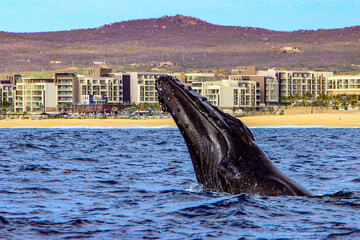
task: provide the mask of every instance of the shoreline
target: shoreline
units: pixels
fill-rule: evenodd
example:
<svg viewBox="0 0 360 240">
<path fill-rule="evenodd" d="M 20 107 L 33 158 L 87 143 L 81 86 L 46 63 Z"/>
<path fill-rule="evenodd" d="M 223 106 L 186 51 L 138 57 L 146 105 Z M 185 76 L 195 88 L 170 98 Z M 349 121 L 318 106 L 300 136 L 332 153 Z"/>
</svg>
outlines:
<svg viewBox="0 0 360 240">
<path fill-rule="evenodd" d="M 0 120 L 0 128 L 82 128 L 80 127 L 89 128 L 177 128 L 172 118 L 163 118 L 161 119 L 52 119 L 32 120 L 26 119 L 4 120 Z M 327 113 L 323 114 L 311 114 L 289 115 L 273 115 L 251 116 L 238 118 L 242 121 L 249 127 L 341 127 L 350 127 L 355 128 L 360 127 L 360 114 L 350 114 Z"/>
</svg>

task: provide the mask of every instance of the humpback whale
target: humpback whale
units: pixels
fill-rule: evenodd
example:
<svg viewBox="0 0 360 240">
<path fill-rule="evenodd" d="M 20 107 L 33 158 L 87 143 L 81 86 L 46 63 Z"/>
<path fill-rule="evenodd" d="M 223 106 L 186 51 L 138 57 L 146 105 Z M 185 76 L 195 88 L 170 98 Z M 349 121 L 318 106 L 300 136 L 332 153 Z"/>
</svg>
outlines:
<svg viewBox="0 0 360 240">
<path fill-rule="evenodd" d="M 294 196 L 307 196 L 312 194 L 284 175 L 281 171 L 276 168 L 257 144 L 252 133 L 240 120 L 222 112 L 190 87 L 183 84 L 175 78 L 170 76 L 162 76 L 156 79 L 155 87 L 158 93 L 158 100 L 162 107 L 163 111 L 170 113 L 181 133 L 186 143 L 198 182 L 211 190 L 227 192 L 233 194 L 247 193 L 262 196 L 281 196 L 285 195 Z"/>
</svg>

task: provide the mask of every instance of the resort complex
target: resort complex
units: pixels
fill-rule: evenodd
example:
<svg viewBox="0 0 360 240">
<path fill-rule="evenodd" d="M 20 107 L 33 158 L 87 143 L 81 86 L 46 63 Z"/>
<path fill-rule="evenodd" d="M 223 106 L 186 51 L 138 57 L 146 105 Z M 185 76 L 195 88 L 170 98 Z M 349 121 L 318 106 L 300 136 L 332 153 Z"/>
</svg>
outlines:
<svg viewBox="0 0 360 240">
<path fill-rule="evenodd" d="M 155 89 L 155 80 L 160 76 L 171 75 L 192 88 L 207 99 L 210 103 L 225 111 L 240 110 L 247 108 L 257 108 L 278 105 L 289 98 L 309 96 L 314 99 L 326 96 L 347 95 L 356 96 L 358 101 L 360 94 L 360 75 L 336 75 L 332 72 L 285 70 L 270 69 L 264 70 L 257 70 L 255 66 L 241 66 L 231 70 L 228 76 L 218 76 L 213 73 L 169 73 L 147 72 L 115 72 L 109 68 L 88 68 L 82 75 L 71 72 L 55 72 L 51 78 L 24 77 L 19 74 L 4 75 L 0 81 L 0 103 L 5 112 L 12 113 L 77 112 L 87 110 L 93 112 L 109 112 L 113 109 L 121 110 L 133 104 L 157 103 L 157 93 Z"/>
</svg>

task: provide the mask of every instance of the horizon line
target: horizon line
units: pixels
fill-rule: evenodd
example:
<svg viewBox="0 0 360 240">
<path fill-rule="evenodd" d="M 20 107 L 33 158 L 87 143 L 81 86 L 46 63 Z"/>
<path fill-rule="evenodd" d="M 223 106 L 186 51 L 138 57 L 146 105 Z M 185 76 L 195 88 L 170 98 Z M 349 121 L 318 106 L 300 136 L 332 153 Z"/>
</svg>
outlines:
<svg viewBox="0 0 360 240">
<path fill-rule="evenodd" d="M 145 18 L 141 18 L 125 20 L 117 22 L 118 21 L 114 22 L 106 23 L 100 26 L 91 27 L 85 28 L 87 27 L 79 28 L 72 28 L 59 30 L 49 31 L 46 30 L 42 31 L 5 31 L 0 29 L 0 33 L 26 34 L 43 33 L 67 32 L 73 31 L 84 30 L 89 30 L 96 29 L 114 24 L 117 24 L 126 22 L 139 21 L 146 20 L 161 19 L 166 17 L 170 18 L 174 18 L 178 16 L 182 16 L 186 18 L 194 18 L 212 25 L 218 26 L 229 27 L 250 28 L 260 29 L 277 32 L 286 32 L 309 31 L 331 30 L 350 28 L 356 27 L 360 27 L 360 25 L 356 25 L 340 27 L 328 28 L 324 28 L 310 29 L 302 28 L 294 30 L 275 30 L 267 28 L 261 27 L 232 25 L 222 24 L 217 24 L 209 22 L 200 18 L 195 17 L 191 16 L 185 16 L 181 14 L 176 14 L 178 15 L 171 15 L 173 16 L 166 15 L 160 16 L 162 17 Z"/>
</svg>

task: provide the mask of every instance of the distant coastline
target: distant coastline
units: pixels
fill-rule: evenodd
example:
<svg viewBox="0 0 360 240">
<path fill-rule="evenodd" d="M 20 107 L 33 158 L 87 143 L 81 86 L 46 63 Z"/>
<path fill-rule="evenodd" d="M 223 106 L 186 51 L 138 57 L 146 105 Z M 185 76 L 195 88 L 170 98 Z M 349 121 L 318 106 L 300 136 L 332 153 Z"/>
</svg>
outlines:
<svg viewBox="0 0 360 240">
<path fill-rule="evenodd" d="M 0 128 L 20 128 L 24 127 L 31 128 L 52 128 L 56 127 L 71 128 L 77 127 L 100 128 L 176 128 L 174 121 L 170 118 L 165 118 L 161 119 L 55 119 L 31 120 L 27 119 L 5 120 L 0 120 Z M 242 121 L 249 127 L 290 127 L 294 126 L 303 127 L 309 127 L 313 126 L 324 127 L 360 127 L 360 113 L 343 113 L 322 113 L 317 114 L 282 115 L 274 115 L 252 116 L 238 118 Z"/>
</svg>

